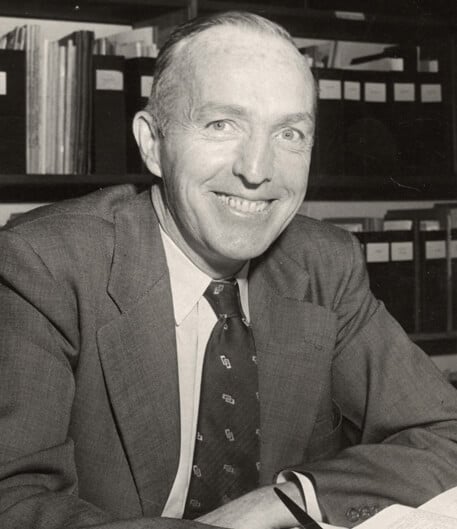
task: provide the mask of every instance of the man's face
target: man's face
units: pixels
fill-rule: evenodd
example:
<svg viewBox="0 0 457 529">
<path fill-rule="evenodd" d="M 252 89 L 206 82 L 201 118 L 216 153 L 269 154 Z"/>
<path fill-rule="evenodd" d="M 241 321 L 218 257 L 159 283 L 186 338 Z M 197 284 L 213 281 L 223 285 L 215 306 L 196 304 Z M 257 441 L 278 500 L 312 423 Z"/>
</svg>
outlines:
<svg viewBox="0 0 457 529">
<path fill-rule="evenodd" d="M 208 30 L 196 38 L 190 63 L 183 76 L 183 89 L 170 116 L 170 123 L 160 143 L 160 164 L 166 197 L 167 213 L 163 227 L 194 263 L 214 277 L 233 272 L 247 260 L 263 253 L 290 222 L 303 200 L 306 189 L 311 152 L 313 121 L 313 96 L 311 76 L 306 72 L 299 54 L 287 43 L 278 38 L 235 27 L 218 27 Z"/>
</svg>

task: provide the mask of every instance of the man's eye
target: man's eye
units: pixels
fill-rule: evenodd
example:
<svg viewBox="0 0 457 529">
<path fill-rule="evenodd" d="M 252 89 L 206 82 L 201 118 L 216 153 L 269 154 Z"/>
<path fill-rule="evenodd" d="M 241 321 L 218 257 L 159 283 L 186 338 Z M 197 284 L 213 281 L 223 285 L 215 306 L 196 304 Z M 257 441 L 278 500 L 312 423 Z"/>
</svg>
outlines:
<svg viewBox="0 0 457 529">
<path fill-rule="evenodd" d="M 303 134 L 298 131 L 295 129 L 289 128 L 285 128 L 287 129 L 282 130 L 280 135 L 282 140 L 283 139 L 287 141 L 301 141 L 303 138 Z"/>
<path fill-rule="evenodd" d="M 209 123 L 208 128 L 210 128 L 218 132 L 220 132 L 227 131 L 229 128 L 229 124 L 224 120 L 219 120 Z"/>
</svg>

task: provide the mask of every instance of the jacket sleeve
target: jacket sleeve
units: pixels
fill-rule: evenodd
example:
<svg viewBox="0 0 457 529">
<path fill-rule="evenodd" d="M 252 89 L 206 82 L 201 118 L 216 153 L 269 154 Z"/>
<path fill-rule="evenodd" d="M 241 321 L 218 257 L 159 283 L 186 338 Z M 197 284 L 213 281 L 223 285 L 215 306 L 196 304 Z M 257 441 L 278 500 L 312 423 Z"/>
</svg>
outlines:
<svg viewBox="0 0 457 529">
<path fill-rule="evenodd" d="M 353 260 L 343 293 L 339 297 L 336 308 L 339 321 L 339 337 L 332 371 L 333 398 L 340 413 L 348 447 L 330 458 L 305 464 L 300 470 L 312 478 L 322 511 L 330 523 L 352 527 L 386 506 L 395 503 L 417 506 L 439 493 L 457 484 L 457 392 L 445 379 L 425 353 L 412 343 L 401 327 L 389 314 L 382 303 L 374 299 L 369 289 L 367 273 L 358 243 L 353 240 Z"/>
<path fill-rule="evenodd" d="M 75 387 L 73 372 L 77 360 L 78 338 L 77 304 L 66 288 L 56 280 L 39 255 L 19 235 L 6 231 L 0 231 L 0 527 L 11 529 L 80 529 L 88 527 L 100 529 L 154 529 L 203 527 L 199 523 L 162 518 L 141 518 L 130 520 L 116 520 L 111 514 L 78 498 L 78 479 L 74 461 L 73 440 L 68 436 L 68 432 Z"/>
</svg>

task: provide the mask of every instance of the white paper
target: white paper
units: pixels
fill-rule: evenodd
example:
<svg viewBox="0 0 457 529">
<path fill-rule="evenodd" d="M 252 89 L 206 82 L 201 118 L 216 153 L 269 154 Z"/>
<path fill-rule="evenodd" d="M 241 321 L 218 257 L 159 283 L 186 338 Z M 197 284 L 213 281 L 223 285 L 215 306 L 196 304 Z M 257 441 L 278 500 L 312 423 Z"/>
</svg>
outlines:
<svg viewBox="0 0 457 529">
<path fill-rule="evenodd" d="M 409 507 L 398 505 L 393 505 L 380 512 L 370 519 L 359 525 L 358 528 L 363 529 L 457 529 L 457 519 L 425 511 L 421 509 L 416 509 Z"/>
<path fill-rule="evenodd" d="M 6 72 L 0 72 L 0 95 L 6 95 L 7 93 L 7 76 Z"/>
<path fill-rule="evenodd" d="M 438 241 L 426 241 L 425 250 L 425 255 L 426 259 L 440 259 L 446 257 L 446 244 L 444 240 Z"/>
<path fill-rule="evenodd" d="M 332 80 L 320 79 L 319 82 L 319 99 L 334 100 L 340 100 L 342 97 L 342 92 L 341 81 L 337 80 Z"/>
<path fill-rule="evenodd" d="M 357 101 L 361 100 L 361 83 L 356 81 L 344 81 L 344 99 L 347 100 L 352 100 Z"/>
<path fill-rule="evenodd" d="M 385 262 L 389 261 L 389 245 L 387 242 L 383 243 L 366 243 L 366 258 L 367 262 Z"/>
<path fill-rule="evenodd" d="M 455 517 L 457 518 L 457 486 L 451 489 L 442 493 L 434 498 L 423 504 L 420 508 L 430 512 L 441 514 L 445 514 L 448 516 Z M 457 528 L 457 520 L 455 522 Z"/>
<path fill-rule="evenodd" d="M 450 254 L 452 259 L 457 258 L 457 240 L 451 240 L 450 249 Z"/>
<path fill-rule="evenodd" d="M 421 102 L 426 103 L 438 102 L 442 102 L 442 95 L 441 84 L 421 84 Z"/>
<path fill-rule="evenodd" d="M 386 102 L 387 98 L 386 93 L 386 83 L 366 82 L 365 85 L 365 101 L 370 102 Z"/>
<path fill-rule="evenodd" d="M 399 102 L 415 102 L 415 96 L 414 83 L 394 83 L 394 101 Z"/>
<path fill-rule="evenodd" d="M 153 82 L 153 76 L 141 76 L 141 97 L 144 97 L 149 98 L 150 95 Z"/>
<path fill-rule="evenodd" d="M 405 241 L 403 242 L 391 242 L 391 261 L 413 261 L 413 242 L 409 241 Z"/>
<path fill-rule="evenodd" d="M 122 91 L 124 86 L 123 73 L 116 70 L 96 69 L 96 90 L 105 90 Z"/>
</svg>

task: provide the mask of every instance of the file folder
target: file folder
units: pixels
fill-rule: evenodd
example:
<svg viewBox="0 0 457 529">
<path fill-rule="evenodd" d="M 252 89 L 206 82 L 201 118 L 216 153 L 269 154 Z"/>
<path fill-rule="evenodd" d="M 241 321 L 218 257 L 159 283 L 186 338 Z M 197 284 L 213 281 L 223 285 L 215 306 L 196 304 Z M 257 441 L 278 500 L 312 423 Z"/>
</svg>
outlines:
<svg viewBox="0 0 457 529">
<path fill-rule="evenodd" d="M 125 60 L 123 56 L 107 55 L 93 55 L 93 80 L 94 84 L 93 99 L 93 133 L 91 167 L 91 172 L 103 174 L 126 174 L 126 120 L 124 79 L 125 67 Z"/>
<path fill-rule="evenodd" d="M 144 174 L 148 172 L 147 168 L 144 165 L 135 140 L 132 130 L 132 122 L 136 113 L 144 108 L 148 100 L 153 79 L 155 63 L 156 59 L 148 57 L 139 57 L 126 60 L 125 69 L 126 113 L 127 135 L 127 171 L 130 173 L 140 173 Z"/>
<path fill-rule="evenodd" d="M 0 50 L 0 174 L 24 174 L 26 170 L 26 77 L 25 52 L 13 50 Z"/>
</svg>

